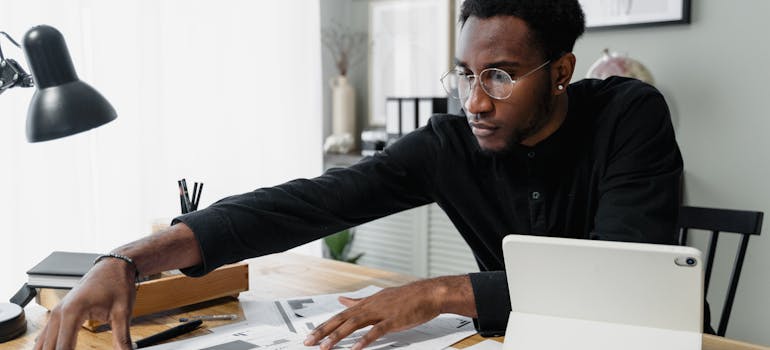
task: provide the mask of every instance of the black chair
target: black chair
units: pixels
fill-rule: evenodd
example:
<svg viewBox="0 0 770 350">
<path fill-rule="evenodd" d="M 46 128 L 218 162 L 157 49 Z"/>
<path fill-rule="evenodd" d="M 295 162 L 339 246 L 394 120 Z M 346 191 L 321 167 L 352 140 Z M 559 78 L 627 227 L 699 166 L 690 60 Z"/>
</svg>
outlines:
<svg viewBox="0 0 770 350">
<path fill-rule="evenodd" d="M 680 208 L 678 223 L 679 231 L 679 245 L 687 245 L 688 229 L 695 229 L 712 231 L 708 251 L 704 285 L 704 297 L 708 292 L 709 284 L 712 271 L 712 267 L 720 232 L 738 233 L 743 236 L 736 254 L 726 298 L 716 334 L 724 337 L 727 326 L 749 239 L 750 235 L 760 235 L 763 218 L 763 212 L 707 208 L 684 206 Z"/>
</svg>

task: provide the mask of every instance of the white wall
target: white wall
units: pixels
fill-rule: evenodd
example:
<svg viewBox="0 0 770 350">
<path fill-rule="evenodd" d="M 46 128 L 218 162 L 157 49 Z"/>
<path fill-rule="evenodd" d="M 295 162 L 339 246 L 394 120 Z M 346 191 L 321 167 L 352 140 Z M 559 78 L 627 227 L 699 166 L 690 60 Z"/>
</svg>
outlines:
<svg viewBox="0 0 770 350">
<path fill-rule="evenodd" d="M 770 2 L 761 0 L 739 1 L 703 0 L 692 3 L 692 24 L 661 27 L 590 32 L 578 41 L 575 51 L 578 60 L 576 75 L 580 79 L 605 47 L 628 54 L 644 63 L 653 73 L 658 87 L 667 98 L 685 164 L 685 204 L 702 206 L 754 210 L 770 213 L 770 111 L 767 103 L 770 53 L 767 35 L 767 15 L 770 11 Z M 750 241 L 747 255 L 727 333 L 728 337 L 770 346 L 770 276 L 770 233 L 766 232 Z M 714 319 L 720 315 L 729 271 L 737 240 L 723 242 L 717 257 L 712 289 L 709 294 Z M 702 240 L 698 246 L 705 251 Z"/>
<path fill-rule="evenodd" d="M 13 89 L 0 96 L 0 185 L 0 264 L 2 271 L 0 298 L 8 299 L 26 279 L 25 271 L 54 250 L 105 252 L 118 245 L 145 236 L 156 218 L 166 221 L 180 213 L 175 180 L 182 178 L 206 183 L 200 206 L 205 206 L 222 197 L 284 182 L 293 178 L 317 176 L 321 171 L 321 99 L 319 2 L 311 0 L 296 0 L 265 3 L 245 0 L 143 0 L 139 1 L 95 0 L 0 0 L 0 29 L 20 40 L 26 30 L 36 24 L 47 23 L 63 32 L 79 76 L 106 96 L 118 111 L 117 121 L 80 135 L 44 143 L 28 144 L 23 136 L 26 111 L 33 89 Z M 27 66 L 20 51 L 2 40 L 3 53 Z M 308 251 L 320 252 L 319 244 Z"/>
</svg>

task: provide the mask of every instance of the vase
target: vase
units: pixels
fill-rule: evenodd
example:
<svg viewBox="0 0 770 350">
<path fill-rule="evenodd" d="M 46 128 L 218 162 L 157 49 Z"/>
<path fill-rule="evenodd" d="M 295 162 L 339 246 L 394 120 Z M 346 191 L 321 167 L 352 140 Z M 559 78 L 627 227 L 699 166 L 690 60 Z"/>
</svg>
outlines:
<svg viewBox="0 0 770 350">
<path fill-rule="evenodd" d="M 346 153 L 352 150 L 355 145 L 356 124 L 355 105 L 355 93 L 346 76 L 341 75 L 331 79 L 330 84 L 332 105 L 331 103 L 332 123 L 332 136 L 337 140 L 348 140 L 349 145 L 336 145 L 336 152 L 341 153 Z"/>
</svg>

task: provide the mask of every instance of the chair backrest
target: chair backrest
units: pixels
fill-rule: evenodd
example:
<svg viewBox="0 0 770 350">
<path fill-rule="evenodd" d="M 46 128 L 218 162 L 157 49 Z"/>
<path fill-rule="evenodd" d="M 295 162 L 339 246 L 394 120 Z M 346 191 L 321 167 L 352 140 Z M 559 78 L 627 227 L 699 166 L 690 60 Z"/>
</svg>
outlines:
<svg viewBox="0 0 770 350">
<path fill-rule="evenodd" d="M 750 235 L 760 235 L 763 218 L 763 212 L 681 206 L 679 214 L 678 224 L 679 230 L 679 245 L 686 245 L 688 229 L 694 229 L 711 231 L 711 236 L 709 244 L 705 274 L 704 296 L 707 296 L 712 269 L 715 254 L 720 232 L 735 233 L 742 236 L 735 259 L 727 293 L 717 332 L 718 336 L 724 336 L 731 311 Z"/>
</svg>

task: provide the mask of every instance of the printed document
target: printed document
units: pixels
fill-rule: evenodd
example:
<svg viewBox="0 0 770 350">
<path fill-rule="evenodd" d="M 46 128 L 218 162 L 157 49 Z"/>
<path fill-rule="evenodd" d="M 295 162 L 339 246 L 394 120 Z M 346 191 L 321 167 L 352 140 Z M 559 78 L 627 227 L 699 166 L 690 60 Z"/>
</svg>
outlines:
<svg viewBox="0 0 770 350">
<path fill-rule="evenodd" d="M 336 298 L 342 295 L 355 298 L 365 297 L 378 292 L 380 288 L 371 286 L 353 292 L 281 299 L 272 301 L 254 300 L 242 297 L 241 304 L 246 318 L 244 322 L 212 329 L 212 334 L 169 343 L 149 348 L 154 350 L 171 349 L 220 350 L 236 350 L 259 349 L 274 350 L 317 349 L 318 346 L 303 346 L 303 341 L 314 328 L 345 308 Z M 443 349 L 475 333 L 471 318 L 452 314 L 443 314 L 426 323 L 405 331 L 388 334 L 369 345 L 366 349 L 389 349 L 393 348 L 414 349 Z M 349 349 L 372 327 L 370 326 L 359 330 L 339 342 L 334 349 Z"/>
</svg>

